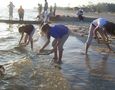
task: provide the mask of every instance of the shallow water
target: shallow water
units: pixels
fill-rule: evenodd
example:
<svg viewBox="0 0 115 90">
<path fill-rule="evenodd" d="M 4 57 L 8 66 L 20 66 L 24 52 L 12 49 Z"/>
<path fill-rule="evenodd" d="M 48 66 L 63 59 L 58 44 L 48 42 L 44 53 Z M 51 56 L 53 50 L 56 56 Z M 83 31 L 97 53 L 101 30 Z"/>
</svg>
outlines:
<svg viewBox="0 0 115 90">
<path fill-rule="evenodd" d="M 81 41 L 81 39 L 74 37 L 70 37 L 70 40 L 65 44 L 69 44 L 66 49 L 66 50 L 63 62 L 65 64 L 62 64 L 62 72 L 69 82 L 72 87 L 72 90 L 114 90 L 115 88 L 115 70 L 114 72 L 115 64 L 115 58 L 114 53 L 98 52 L 93 49 L 90 48 L 89 53 L 88 55 L 84 55 L 84 42 Z"/>
<path fill-rule="evenodd" d="M 74 36 L 70 36 L 65 44 L 63 60 L 63 64 L 59 65 L 55 64 L 52 63 L 52 54 L 50 55 L 37 55 L 36 52 L 32 52 L 29 46 L 25 48 L 21 47 L 18 46 L 18 43 L 20 36 L 16 28 L 20 26 L 21 25 L 12 25 L 4 24 L 0 23 L 0 51 L 0 64 L 4 65 L 6 72 L 5 70 L 5 75 L 0 77 L 0 90 L 114 90 L 115 88 L 115 73 L 114 69 L 115 67 L 115 63 L 114 59 L 115 57 L 113 53 L 108 53 L 96 51 L 93 47 L 89 49 L 89 53 L 88 56 L 84 55 L 84 42 L 80 39 L 79 38 Z M 38 44 L 38 40 L 35 40 L 35 45 L 34 49 L 37 50 Z M 36 31 L 34 39 L 37 39 L 37 31 Z M 38 28 L 38 25 L 34 27 Z"/>
<path fill-rule="evenodd" d="M 24 20 L 36 20 L 37 14 L 38 16 L 37 9 L 25 9 L 24 18 Z M 0 8 L 0 10 L 2 13 L 0 15 L 0 19 L 9 19 L 9 11 L 7 7 L 5 8 Z M 13 20 L 19 20 L 18 10 L 15 8 L 13 12 Z M 31 13 L 31 14 L 30 15 L 30 13 Z"/>
<path fill-rule="evenodd" d="M 11 29 L 9 30 L 6 29 L 10 26 L 5 24 L 0 24 L 0 28 L 2 29 L 0 35 L 1 33 L 0 42 L 0 65 L 4 65 L 5 70 L 5 74 L 4 76 L 0 76 L 0 90 L 37 90 L 69 90 L 70 87 L 67 81 L 63 76 L 59 70 L 59 68 L 55 68 L 55 64 L 53 67 L 51 64 L 51 57 L 39 56 L 38 57 L 37 53 L 31 51 L 30 46 L 26 47 L 26 48 L 18 46 L 18 43 L 20 36 L 16 28 L 20 25 L 13 25 Z M 38 37 L 36 35 L 38 31 L 36 31 L 35 37 Z M 2 28 L 4 26 L 7 28 Z M 38 26 L 34 26 L 37 28 L 38 28 Z M 37 38 L 33 38 L 35 39 Z M 37 43 L 36 44 L 37 46 Z"/>
</svg>

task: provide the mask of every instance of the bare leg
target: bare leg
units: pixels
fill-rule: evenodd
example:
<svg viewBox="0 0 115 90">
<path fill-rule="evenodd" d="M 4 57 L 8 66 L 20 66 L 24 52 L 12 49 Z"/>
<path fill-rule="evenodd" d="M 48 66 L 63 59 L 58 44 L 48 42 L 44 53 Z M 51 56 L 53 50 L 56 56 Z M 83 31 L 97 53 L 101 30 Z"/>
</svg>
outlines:
<svg viewBox="0 0 115 90">
<path fill-rule="evenodd" d="M 54 52 L 54 58 L 53 56 L 54 62 L 57 62 L 58 57 L 57 54 L 57 47 L 56 50 Z M 56 43 L 57 43 L 55 39 L 52 43 L 53 49 Z"/>
<path fill-rule="evenodd" d="M 54 52 L 54 58 L 53 56 L 54 62 L 57 62 L 58 57 L 57 54 L 57 48 Z"/>
<path fill-rule="evenodd" d="M 110 46 L 106 41 L 106 36 L 105 38 L 106 34 L 105 36 L 103 32 L 100 31 L 102 30 L 98 31 L 100 32 L 100 36 L 101 35 L 104 42 L 106 44 L 110 51 L 112 51 L 112 50 Z"/>
<path fill-rule="evenodd" d="M 27 43 L 28 37 L 27 33 L 25 36 L 24 43 Z"/>
<path fill-rule="evenodd" d="M 33 39 L 31 37 L 31 49 L 33 52 Z"/>
<path fill-rule="evenodd" d="M 63 50 L 60 50 L 59 52 L 59 56 L 58 63 L 60 64 L 62 61 Z"/>
<path fill-rule="evenodd" d="M 57 50 L 55 50 L 54 53 L 54 59 L 57 59 Z"/>
<path fill-rule="evenodd" d="M 98 43 L 99 44 L 100 43 L 100 39 L 99 35 L 100 35 L 98 31 L 97 32 L 95 36 Z"/>
</svg>

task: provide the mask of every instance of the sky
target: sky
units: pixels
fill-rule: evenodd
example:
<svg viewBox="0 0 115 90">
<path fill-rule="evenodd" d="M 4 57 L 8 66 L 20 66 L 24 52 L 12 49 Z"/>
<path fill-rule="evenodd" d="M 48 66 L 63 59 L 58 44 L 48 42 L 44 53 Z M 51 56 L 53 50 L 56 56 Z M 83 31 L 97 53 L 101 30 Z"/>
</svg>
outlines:
<svg viewBox="0 0 115 90">
<path fill-rule="evenodd" d="M 85 5 L 89 5 L 87 4 L 91 3 L 95 4 L 103 2 L 108 3 L 114 3 L 115 5 L 115 0 L 47 0 L 50 7 L 51 4 L 53 7 L 55 2 L 57 6 L 68 7 L 66 6 L 73 7 Z M 10 1 L 12 1 L 16 8 L 19 8 L 20 4 L 21 6 L 22 4 L 23 8 L 30 8 L 37 7 L 37 4 L 40 3 L 43 5 L 44 5 L 44 0 L 4 0 L 0 0 L 0 8 L 4 7 L 8 7 L 6 6 L 8 5 Z"/>
</svg>

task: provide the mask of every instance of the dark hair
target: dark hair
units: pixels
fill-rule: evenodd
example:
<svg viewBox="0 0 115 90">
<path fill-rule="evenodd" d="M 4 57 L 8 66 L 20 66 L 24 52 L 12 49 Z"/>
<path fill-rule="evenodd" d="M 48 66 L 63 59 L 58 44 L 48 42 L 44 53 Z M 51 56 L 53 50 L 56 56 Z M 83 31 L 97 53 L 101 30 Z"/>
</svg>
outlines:
<svg viewBox="0 0 115 90">
<path fill-rule="evenodd" d="M 0 65 L 0 68 L 3 68 L 3 65 Z"/>
<path fill-rule="evenodd" d="M 41 29 L 42 32 L 46 32 L 50 27 L 49 24 L 44 24 Z"/>
<path fill-rule="evenodd" d="M 112 22 L 108 22 L 105 26 L 105 28 L 107 32 L 108 33 L 112 35 L 115 35 L 115 23 Z"/>
<path fill-rule="evenodd" d="M 21 26 L 21 28 L 20 26 L 18 30 L 20 34 L 21 32 L 22 34 L 24 26 Z"/>
</svg>

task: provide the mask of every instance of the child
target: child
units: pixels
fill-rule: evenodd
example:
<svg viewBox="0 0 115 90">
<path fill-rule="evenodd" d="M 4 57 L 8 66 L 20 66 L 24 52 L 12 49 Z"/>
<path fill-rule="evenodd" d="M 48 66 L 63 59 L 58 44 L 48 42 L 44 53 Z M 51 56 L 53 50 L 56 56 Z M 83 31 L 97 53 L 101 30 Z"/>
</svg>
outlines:
<svg viewBox="0 0 115 90">
<path fill-rule="evenodd" d="M 21 33 L 22 35 L 19 42 L 19 45 L 22 45 L 25 46 L 29 44 L 29 42 L 31 42 L 31 48 L 33 50 L 33 38 L 32 37 L 35 31 L 35 29 L 33 25 L 23 25 L 23 26 L 19 27 L 18 31 L 19 30 L 19 33 Z M 24 38 L 24 43 L 22 43 L 22 40 Z M 25 35 L 24 34 L 25 34 Z M 25 36 L 25 37 L 24 37 Z"/>
<path fill-rule="evenodd" d="M 88 38 L 86 42 L 86 49 L 85 53 L 87 54 L 88 49 L 92 41 L 94 35 L 97 39 L 99 43 L 99 37 L 97 36 L 97 32 L 100 34 L 105 44 L 106 44 L 110 51 L 112 50 L 107 42 L 108 42 L 108 38 L 107 34 L 114 35 L 115 35 L 115 24 L 111 22 L 110 22 L 107 20 L 103 18 L 99 18 L 95 20 L 90 24 L 90 25 Z"/>
<path fill-rule="evenodd" d="M 66 26 L 62 25 L 48 26 L 50 25 L 46 24 L 42 26 L 41 30 L 47 37 L 47 41 L 44 45 L 40 50 L 40 52 L 44 50 L 46 46 L 50 43 L 50 37 L 52 36 L 54 39 L 52 43 L 53 48 L 52 51 L 53 53 L 54 51 L 54 59 L 53 57 L 54 61 L 54 62 L 59 63 L 63 62 L 61 61 L 63 53 L 63 46 L 69 35 L 69 30 Z"/>
</svg>

